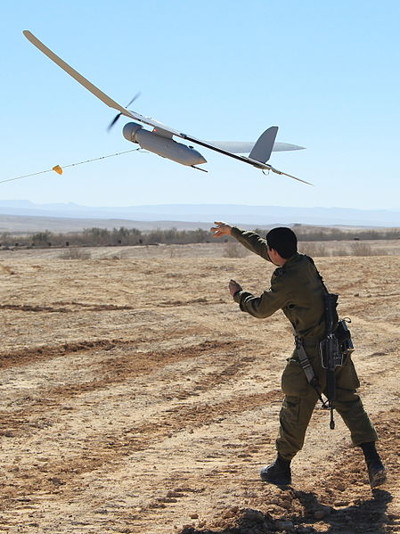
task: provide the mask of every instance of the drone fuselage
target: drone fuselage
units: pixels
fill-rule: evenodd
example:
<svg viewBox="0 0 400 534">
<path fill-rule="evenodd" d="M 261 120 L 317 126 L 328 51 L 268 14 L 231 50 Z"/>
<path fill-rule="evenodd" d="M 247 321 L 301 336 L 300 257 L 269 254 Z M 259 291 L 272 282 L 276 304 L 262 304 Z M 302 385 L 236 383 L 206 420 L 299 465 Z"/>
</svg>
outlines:
<svg viewBox="0 0 400 534">
<path fill-rule="evenodd" d="M 157 154 L 162 157 L 172 160 L 186 166 L 191 166 L 206 163 L 206 159 L 197 151 L 191 147 L 173 140 L 171 136 L 163 135 L 163 129 L 158 134 L 155 129 L 152 131 L 147 130 L 137 123 L 133 122 L 128 122 L 123 129 L 123 135 L 128 141 L 139 144 L 141 148 Z"/>
</svg>

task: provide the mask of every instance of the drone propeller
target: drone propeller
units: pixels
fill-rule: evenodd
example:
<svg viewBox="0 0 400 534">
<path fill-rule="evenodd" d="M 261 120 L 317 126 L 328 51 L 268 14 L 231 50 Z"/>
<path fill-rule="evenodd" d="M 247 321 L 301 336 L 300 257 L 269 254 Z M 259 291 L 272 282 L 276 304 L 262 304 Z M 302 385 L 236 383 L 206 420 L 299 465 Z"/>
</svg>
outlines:
<svg viewBox="0 0 400 534">
<path fill-rule="evenodd" d="M 110 131 L 115 124 L 119 119 L 121 117 L 122 113 L 120 111 L 114 118 L 109 125 L 107 129 L 107 131 Z M 141 93 L 139 91 L 131 100 L 127 105 L 126 108 L 127 108 L 139 97 Z"/>
</svg>

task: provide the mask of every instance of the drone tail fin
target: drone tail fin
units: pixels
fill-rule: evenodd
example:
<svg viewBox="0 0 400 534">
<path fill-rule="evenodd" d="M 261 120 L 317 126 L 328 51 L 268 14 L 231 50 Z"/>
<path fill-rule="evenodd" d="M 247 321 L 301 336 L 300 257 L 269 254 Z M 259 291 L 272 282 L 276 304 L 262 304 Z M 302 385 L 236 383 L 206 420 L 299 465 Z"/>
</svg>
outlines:
<svg viewBox="0 0 400 534">
<path fill-rule="evenodd" d="M 272 126 L 263 132 L 256 142 L 251 151 L 248 157 L 251 159 L 265 163 L 269 160 L 275 141 L 276 136 L 278 131 L 278 127 Z"/>
</svg>

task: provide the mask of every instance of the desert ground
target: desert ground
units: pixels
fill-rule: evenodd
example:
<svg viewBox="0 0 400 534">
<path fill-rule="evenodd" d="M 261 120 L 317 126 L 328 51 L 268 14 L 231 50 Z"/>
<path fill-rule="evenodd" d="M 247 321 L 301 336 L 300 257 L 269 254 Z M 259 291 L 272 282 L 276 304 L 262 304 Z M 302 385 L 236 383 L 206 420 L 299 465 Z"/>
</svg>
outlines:
<svg viewBox="0 0 400 534">
<path fill-rule="evenodd" d="M 111 533 L 164 534 L 245 534 L 290 533 L 371 534 L 400 532 L 399 422 L 400 246 L 389 255 L 316 258 L 317 264 L 331 291 L 340 293 L 340 316 L 349 316 L 356 349 L 353 356 L 361 381 L 360 393 L 380 436 L 379 448 L 388 470 L 388 483 L 371 491 L 360 448 L 352 447 L 346 427 L 336 414 L 336 430 L 329 430 L 329 413 L 319 408 L 315 410 L 303 449 L 293 461 L 293 485 L 283 489 L 260 482 L 259 469 L 274 459 L 281 399 L 280 374 L 294 346 L 289 325 L 281 312 L 266 320 L 257 320 L 241 312 L 226 291 L 230 277 L 258 295 L 267 287 L 274 267 L 255 255 L 226 258 L 223 243 L 189 246 L 95 248 L 70 260 L 63 250 L 0 250 L 1 376 L 1 452 L 0 533 L 101 534 Z"/>
</svg>

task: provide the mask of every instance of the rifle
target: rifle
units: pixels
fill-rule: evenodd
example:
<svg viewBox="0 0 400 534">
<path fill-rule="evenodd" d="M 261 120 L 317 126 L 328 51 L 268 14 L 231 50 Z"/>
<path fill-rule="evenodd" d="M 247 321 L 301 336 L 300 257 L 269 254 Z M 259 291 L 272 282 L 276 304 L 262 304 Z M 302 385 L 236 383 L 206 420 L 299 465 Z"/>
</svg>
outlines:
<svg viewBox="0 0 400 534">
<path fill-rule="evenodd" d="M 328 406 L 330 410 L 330 428 L 334 430 L 335 424 L 333 415 L 334 403 L 336 399 L 336 384 L 335 369 L 343 364 L 343 355 L 340 342 L 335 332 L 338 326 L 338 319 L 336 310 L 338 298 L 337 294 L 326 292 L 324 295 L 325 321 L 326 326 L 325 337 L 320 343 L 320 351 L 322 367 L 326 370 L 326 396 L 328 400 Z M 345 321 L 341 320 L 340 323 L 344 322 L 346 328 Z"/>
</svg>

